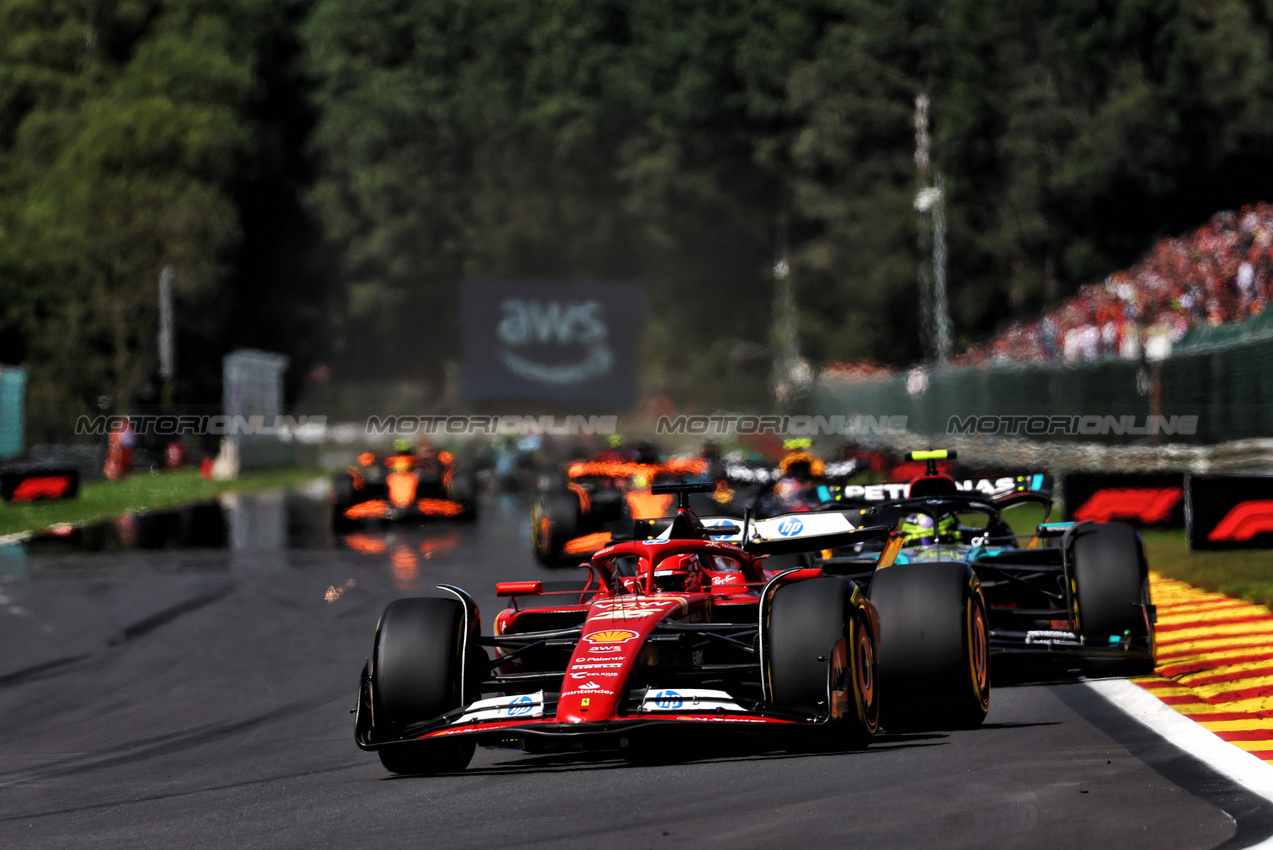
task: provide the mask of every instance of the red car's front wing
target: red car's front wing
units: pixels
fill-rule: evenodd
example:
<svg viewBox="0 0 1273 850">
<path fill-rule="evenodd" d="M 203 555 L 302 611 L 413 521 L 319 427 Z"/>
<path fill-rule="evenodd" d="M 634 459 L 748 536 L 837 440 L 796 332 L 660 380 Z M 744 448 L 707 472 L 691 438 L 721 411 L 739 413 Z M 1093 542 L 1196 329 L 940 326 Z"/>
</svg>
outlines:
<svg viewBox="0 0 1273 850">
<path fill-rule="evenodd" d="M 407 746 L 434 739 L 464 737 L 474 737 L 480 744 L 532 739 L 569 739 L 572 743 L 585 739 L 599 747 L 617 744 L 618 740 L 636 734 L 675 727 L 734 732 L 786 729 L 824 730 L 828 725 L 828 718 L 761 703 L 746 711 L 682 712 L 620 714 L 595 721 L 579 722 L 562 722 L 552 716 L 479 722 L 456 723 L 454 719 L 464 712 L 462 708 L 442 717 L 409 726 L 395 737 L 379 739 L 373 734 L 368 683 L 365 678 L 356 710 L 355 741 L 363 750 L 378 750 L 386 747 Z"/>
</svg>

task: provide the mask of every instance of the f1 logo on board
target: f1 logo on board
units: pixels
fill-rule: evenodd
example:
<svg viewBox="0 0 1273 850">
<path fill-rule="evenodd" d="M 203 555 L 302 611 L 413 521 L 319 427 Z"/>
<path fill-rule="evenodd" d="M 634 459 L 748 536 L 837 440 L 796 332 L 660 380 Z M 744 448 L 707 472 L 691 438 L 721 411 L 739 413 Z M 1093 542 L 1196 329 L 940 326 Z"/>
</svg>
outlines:
<svg viewBox="0 0 1273 850">
<path fill-rule="evenodd" d="M 1243 502 L 1233 507 L 1208 535 L 1207 539 L 1211 541 L 1249 541 L 1259 534 L 1273 533 L 1273 500 L 1255 500 Z"/>
<path fill-rule="evenodd" d="M 33 477 L 22 481 L 14 491 L 11 501 L 30 501 L 42 499 L 61 499 L 70 488 L 71 482 L 66 476 L 53 476 L 51 477 Z"/>
<path fill-rule="evenodd" d="M 1108 522 L 1120 519 L 1138 520 L 1147 524 L 1155 524 L 1166 521 L 1175 507 L 1183 499 L 1183 489 L 1178 487 L 1152 488 L 1129 488 L 1101 489 L 1092 494 L 1083 505 L 1074 512 L 1075 519 L 1083 521 Z"/>
<path fill-rule="evenodd" d="M 6 501 L 17 502 L 28 502 L 42 500 L 72 499 L 79 495 L 80 481 L 78 472 L 72 469 L 58 470 L 42 469 L 37 471 L 23 472 L 6 471 L 0 474 L 0 498 Z"/>
<path fill-rule="evenodd" d="M 1221 474 L 1187 475 L 1185 482 L 1185 502 L 1188 544 L 1191 550 L 1258 549 L 1273 550 L 1273 475 L 1259 473 Z"/>
<path fill-rule="evenodd" d="M 782 521 L 779 525 L 777 530 L 779 535 L 786 537 L 790 537 L 800 533 L 804 526 L 803 522 L 799 519 L 795 518 L 789 518 Z"/>
</svg>

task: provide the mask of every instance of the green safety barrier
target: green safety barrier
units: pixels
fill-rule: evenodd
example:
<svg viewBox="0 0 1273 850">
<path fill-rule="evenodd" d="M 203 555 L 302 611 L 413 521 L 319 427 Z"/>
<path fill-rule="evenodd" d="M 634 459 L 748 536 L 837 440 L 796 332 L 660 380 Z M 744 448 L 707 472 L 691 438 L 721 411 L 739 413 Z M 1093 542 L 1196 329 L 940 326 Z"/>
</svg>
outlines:
<svg viewBox="0 0 1273 850">
<path fill-rule="evenodd" d="M 978 433 L 1066 441 L 1212 444 L 1246 438 L 1273 437 L 1273 333 L 1248 333 L 1239 339 L 1178 347 L 1171 357 L 1156 363 L 1109 359 L 1061 365 L 996 365 L 854 380 L 823 377 L 814 393 L 814 414 L 824 416 L 866 417 L 867 424 L 883 417 L 906 416 L 906 430 L 933 438 Z"/>
</svg>

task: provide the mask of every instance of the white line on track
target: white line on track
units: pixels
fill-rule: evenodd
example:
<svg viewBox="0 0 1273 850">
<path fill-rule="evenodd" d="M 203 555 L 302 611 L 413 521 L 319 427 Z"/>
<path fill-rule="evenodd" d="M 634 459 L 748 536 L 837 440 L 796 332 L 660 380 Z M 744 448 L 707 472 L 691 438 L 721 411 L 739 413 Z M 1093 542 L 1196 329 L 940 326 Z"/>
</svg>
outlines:
<svg viewBox="0 0 1273 850">
<path fill-rule="evenodd" d="M 31 532 L 27 531 L 6 535 L 0 535 L 0 546 L 18 544 L 24 542 L 32 536 Z"/>
<path fill-rule="evenodd" d="M 1176 711 L 1139 686 L 1125 679 L 1087 680 L 1086 685 L 1128 715 L 1153 731 L 1166 740 L 1253 793 L 1273 802 L 1273 765 L 1223 740 L 1194 721 Z M 1251 846 L 1250 850 L 1273 850 L 1273 837 Z"/>
</svg>

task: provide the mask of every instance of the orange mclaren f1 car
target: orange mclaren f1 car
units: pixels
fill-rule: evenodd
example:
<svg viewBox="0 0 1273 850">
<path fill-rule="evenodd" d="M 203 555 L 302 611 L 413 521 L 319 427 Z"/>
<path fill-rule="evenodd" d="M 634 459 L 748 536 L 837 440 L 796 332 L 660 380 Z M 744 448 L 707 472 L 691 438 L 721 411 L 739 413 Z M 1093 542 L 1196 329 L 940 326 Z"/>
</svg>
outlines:
<svg viewBox="0 0 1273 850">
<path fill-rule="evenodd" d="M 426 449 L 413 451 L 399 451 L 382 459 L 369 452 L 360 455 L 355 466 L 333 476 L 331 492 L 333 526 L 339 529 L 374 520 L 389 521 L 435 517 L 446 517 L 470 521 L 476 518 L 476 500 L 472 478 L 458 470 L 451 452 Z"/>
<path fill-rule="evenodd" d="M 610 543 L 613 524 L 626 520 L 646 520 L 666 516 L 672 506 L 672 495 L 651 491 L 652 485 L 687 478 L 701 478 L 709 474 L 709 462 L 701 457 L 647 462 L 629 460 L 597 459 L 576 461 L 566 466 L 564 480 L 541 488 L 531 507 L 532 546 L 535 558 L 546 566 L 576 565 Z M 723 481 L 711 494 L 719 499 L 733 499 L 733 493 Z M 723 502 L 710 511 L 716 514 L 729 514 Z"/>
</svg>

